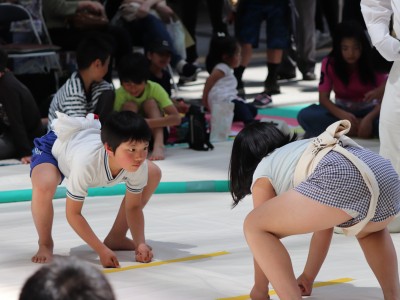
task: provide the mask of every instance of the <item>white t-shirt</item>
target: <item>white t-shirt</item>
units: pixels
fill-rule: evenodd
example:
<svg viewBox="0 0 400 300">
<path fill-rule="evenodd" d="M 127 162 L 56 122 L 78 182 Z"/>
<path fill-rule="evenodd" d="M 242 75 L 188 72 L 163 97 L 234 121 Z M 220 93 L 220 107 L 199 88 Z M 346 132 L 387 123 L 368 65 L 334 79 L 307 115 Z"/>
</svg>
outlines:
<svg viewBox="0 0 400 300">
<path fill-rule="evenodd" d="M 256 180 L 262 177 L 268 178 L 274 188 L 276 194 L 278 195 L 291 189 L 294 188 L 293 179 L 294 171 L 301 156 L 311 141 L 308 139 L 295 141 L 277 149 L 260 161 L 253 175 L 253 179 L 251 189 L 251 191 Z"/>
<path fill-rule="evenodd" d="M 129 172 L 122 170 L 114 179 L 109 168 L 108 157 L 101 141 L 99 129 L 89 128 L 78 132 L 65 141 L 58 138 L 55 142 L 52 149 L 52 153 L 58 162 L 59 168 L 64 175 L 68 179 L 67 186 L 67 196 L 74 200 L 83 201 L 87 195 L 89 187 L 113 186 L 121 182 L 125 182 L 127 191 L 133 193 L 140 193 L 147 184 L 148 174 L 147 160 L 142 164 L 136 172 Z"/>
<path fill-rule="evenodd" d="M 224 63 L 219 63 L 213 68 L 219 70 L 223 72 L 225 76 L 218 80 L 210 90 L 208 96 L 208 100 L 209 106 L 216 102 L 230 102 L 235 99 L 239 99 L 236 88 L 237 86 L 237 81 L 233 73 L 233 69 Z"/>
</svg>

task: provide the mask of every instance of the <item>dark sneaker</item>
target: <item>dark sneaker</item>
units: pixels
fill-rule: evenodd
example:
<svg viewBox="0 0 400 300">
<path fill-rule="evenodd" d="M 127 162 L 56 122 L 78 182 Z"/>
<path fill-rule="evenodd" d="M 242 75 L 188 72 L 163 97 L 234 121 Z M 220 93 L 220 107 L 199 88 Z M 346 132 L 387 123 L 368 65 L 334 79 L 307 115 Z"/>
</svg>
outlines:
<svg viewBox="0 0 400 300">
<path fill-rule="evenodd" d="M 303 80 L 306 81 L 311 81 L 316 80 L 316 76 L 315 73 L 311 72 L 307 72 L 303 74 Z"/>
<path fill-rule="evenodd" d="M 269 95 L 281 94 L 280 89 L 280 88 L 279 84 L 275 81 L 276 82 L 270 82 L 266 81 L 264 84 L 265 90 L 264 92 Z"/>
<path fill-rule="evenodd" d="M 272 100 L 271 96 L 264 92 L 257 95 L 252 103 L 253 106 L 257 108 L 264 108 L 268 106 L 272 103 Z"/>
<path fill-rule="evenodd" d="M 186 63 L 183 67 L 181 72 L 179 73 L 180 77 L 179 80 L 179 84 L 183 84 L 189 82 L 196 81 L 197 79 L 197 75 L 201 70 L 201 68 L 195 65 L 190 63 Z"/>
<path fill-rule="evenodd" d="M 281 72 L 283 73 L 278 73 L 277 78 L 279 80 L 288 80 L 295 79 L 296 77 L 296 72 Z"/>
</svg>

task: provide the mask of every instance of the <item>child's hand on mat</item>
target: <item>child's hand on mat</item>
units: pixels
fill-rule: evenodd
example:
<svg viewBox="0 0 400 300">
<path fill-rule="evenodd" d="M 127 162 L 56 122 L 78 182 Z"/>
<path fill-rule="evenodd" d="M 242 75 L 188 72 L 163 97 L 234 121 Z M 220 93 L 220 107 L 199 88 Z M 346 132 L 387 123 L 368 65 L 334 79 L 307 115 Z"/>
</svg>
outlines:
<svg viewBox="0 0 400 300">
<path fill-rule="evenodd" d="M 268 300 L 270 299 L 269 295 L 269 291 L 268 286 L 263 287 L 261 288 L 254 285 L 250 293 L 250 298 L 253 300 Z"/>
<path fill-rule="evenodd" d="M 151 261 L 153 257 L 152 248 L 148 245 L 144 243 L 142 243 L 138 245 L 135 251 L 135 258 L 137 262 L 140 262 L 147 263 Z"/>
<path fill-rule="evenodd" d="M 120 266 L 119 262 L 114 252 L 111 250 L 107 248 L 107 249 L 100 253 L 99 253 L 101 264 L 102 262 L 103 267 L 108 268 L 119 268 Z"/>
<path fill-rule="evenodd" d="M 310 280 L 303 272 L 297 279 L 298 285 L 301 291 L 303 297 L 304 296 L 310 296 L 312 291 L 313 280 Z"/>
</svg>

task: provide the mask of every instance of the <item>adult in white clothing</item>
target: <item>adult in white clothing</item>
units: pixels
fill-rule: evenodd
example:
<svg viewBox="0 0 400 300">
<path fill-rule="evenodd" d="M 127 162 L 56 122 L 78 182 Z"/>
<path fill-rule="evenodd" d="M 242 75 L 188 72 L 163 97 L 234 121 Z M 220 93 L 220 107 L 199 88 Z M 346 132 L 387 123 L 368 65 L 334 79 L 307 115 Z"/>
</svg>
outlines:
<svg viewBox="0 0 400 300">
<path fill-rule="evenodd" d="M 400 111 L 400 41 L 391 35 L 389 24 L 393 14 L 393 27 L 394 31 L 398 36 L 400 33 L 400 9 L 398 1 L 394 0 L 361 0 L 361 9 L 372 43 L 384 58 L 389 61 L 394 61 L 386 85 L 381 107 L 379 128 L 380 144 L 380 154 L 391 161 L 398 174 L 400 174 Z M 400 232 L 400 219 L 398 216 L 389 228 L 391 232 Z"/>
</svg>

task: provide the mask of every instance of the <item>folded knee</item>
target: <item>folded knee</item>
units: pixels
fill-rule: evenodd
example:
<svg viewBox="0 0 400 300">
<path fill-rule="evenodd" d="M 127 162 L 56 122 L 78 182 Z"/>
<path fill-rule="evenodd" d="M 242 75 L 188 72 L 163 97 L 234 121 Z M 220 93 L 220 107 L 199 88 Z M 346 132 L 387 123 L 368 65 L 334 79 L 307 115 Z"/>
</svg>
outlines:
<svg viewBox="0 0 400 300">
<path fill-rule="evenodd" d="M 243 228 L 244 232 L 246 236 L 252 233 L 260 230 L 256 218 L 252 212 L 250 212 L 246 217 L 244 221 Z"/>
</svg>

